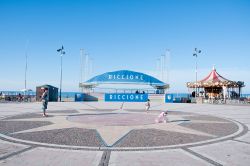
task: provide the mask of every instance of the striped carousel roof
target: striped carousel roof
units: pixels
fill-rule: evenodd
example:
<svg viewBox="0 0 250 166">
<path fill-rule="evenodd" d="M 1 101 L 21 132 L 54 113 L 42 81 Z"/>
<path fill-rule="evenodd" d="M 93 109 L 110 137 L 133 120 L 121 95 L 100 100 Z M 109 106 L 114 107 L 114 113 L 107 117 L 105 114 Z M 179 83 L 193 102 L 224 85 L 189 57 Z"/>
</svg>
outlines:
<svg viewBox="0 0 250 166">
<path fill-rule="evenodd" d="M 192 88 L 199 87 L 203 88 L 204 87 L 220 87 L 224 86 L 229 87 L 237 87 L 239 86 L 237 82 L 236 81 L 232 81 L 228 79 L 225 78 L 219 74 L 217 72 L 214 66 L 213 68 L 209 75 L 203 79 L 199 81 L 195 82 L 189 82 L 187 83 L 187 87 Z"/>
<path fill-rule="evenodd" d="M 200 82 L 204 82 L 202 83 L 207 82 L 214 82 L 212 83 L 221 82 L 231 82 L 229 81 L 233 82 L 232 81 L 227 79 L 223 77 L 219 74 L 217 72 L 214 66 L 213 69 L 208 76 L 203 79 L 204 80 L 198 81 Z"/>
</svg>

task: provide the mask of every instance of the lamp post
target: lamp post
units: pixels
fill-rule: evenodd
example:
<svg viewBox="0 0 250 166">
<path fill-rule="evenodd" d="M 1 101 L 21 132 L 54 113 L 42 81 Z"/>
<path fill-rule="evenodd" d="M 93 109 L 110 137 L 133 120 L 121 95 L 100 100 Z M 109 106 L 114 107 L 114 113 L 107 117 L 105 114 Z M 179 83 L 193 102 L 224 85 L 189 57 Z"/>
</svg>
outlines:
<svg viewBox="0 0 250 166">
<path fill-rule="evenodd" d="M 28 62 L 27 64 L 28 58 L 27 52 L 28 48 L 29 41 L 28 39 L 26 43 L 25 54 L 25 81 L 24 92 L 24 96 L 26 96 L 27 84 L 27 76 Z"/>
<path fill-rule="evenodd" d="M 193 56 L 197 57 L 196 58 L 196 66 L 195 71 L 196 75 L 195 88 L 195 97 L 197 97 L 197 58 L 199 53 L 201 53 L 201 50 L 198 50 L 196 47 L 193 54 Z"/>
<path fill-rule="evenodd" d="M 26 50 L 25 57 L 25 86 L 24 90 L 25 88 L 24 95 L 26 95 L 27 85 L 27 66 L 28 68 L 27 63 L 27 57 L 28 59 L 27 55 L 27 51 Z"/>
<path fill-rule="evenodd" d="M 61 103 L 61 98 L 62 84 L 62 58 L 65 53 L 63 45 L 61 48 L 56 51 L 59 52 L 61 57 L 61 67 L 60 80 L 60 86 L 59 99 Z"/>
</svg>

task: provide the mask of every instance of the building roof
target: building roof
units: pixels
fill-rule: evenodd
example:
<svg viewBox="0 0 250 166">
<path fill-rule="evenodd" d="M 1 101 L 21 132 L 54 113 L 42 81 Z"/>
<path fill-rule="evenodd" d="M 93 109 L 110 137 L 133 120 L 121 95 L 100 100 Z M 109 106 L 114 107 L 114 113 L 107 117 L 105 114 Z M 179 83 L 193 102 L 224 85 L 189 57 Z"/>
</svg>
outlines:
<svg viewBox="0 0 250 166">
<path fill-rule="evenodd" d="M 103 74 L 96 76 L 87 81 L 83 83 L 80 83 L 80 86 L 85 87 L 89 87 L 93 86 L 94 87 L 98 85 L 99 84 L 133 84 L 150 85 L 154 87 L 164 87 L 164 88 L 169 85 L 161 81 L 156 78 L 146 74 L 138 72 L 127 70 L 118 70 L 120 71 L 107 72 Z"/>
<path fill-rule="evenodd" d="M 51 85 L 45 84 L 46 85 L 36 86 L 39 88 L 40 87 L 53 88 L 57 88 L 58 90 L 58 88 Z"/>
</svg>

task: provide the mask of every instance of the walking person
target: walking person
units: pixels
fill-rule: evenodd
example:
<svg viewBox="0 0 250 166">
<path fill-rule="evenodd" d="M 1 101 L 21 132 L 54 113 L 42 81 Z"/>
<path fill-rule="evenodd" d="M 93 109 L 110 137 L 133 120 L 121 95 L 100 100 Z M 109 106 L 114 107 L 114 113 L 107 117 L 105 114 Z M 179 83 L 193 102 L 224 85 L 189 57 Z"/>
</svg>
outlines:
<svg viewBox="0 0 250 166">
<path fill-rule="evenodd" d="M 124 102 L 123 102 L 120 107 L 120 110 L 123 110 Z"/>
<path fill-rule="evenodd" d="M 146 107 L 146 112 L 148 113 L 150 106 L 150 100 L 148 99 L 145 105 Z"/>
<path fill-rule="evenodd" d="M 45 117 L 49 116 L 46 114 L 46 110 L 48 105 L 49 96 L 48 95 L 48 88 L 45 88 L 41 98 L 42 100 L 42 106 L 43 112 L 43 116 Z"/>
</svg>

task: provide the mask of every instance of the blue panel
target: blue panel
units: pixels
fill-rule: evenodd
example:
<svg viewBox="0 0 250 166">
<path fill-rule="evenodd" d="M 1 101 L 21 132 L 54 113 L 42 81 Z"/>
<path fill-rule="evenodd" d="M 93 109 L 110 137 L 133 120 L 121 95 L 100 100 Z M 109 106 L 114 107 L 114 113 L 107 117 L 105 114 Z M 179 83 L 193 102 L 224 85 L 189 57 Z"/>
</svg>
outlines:
<svg viewBox="0 0 250 166">
<path fill-rule="evenodd" d="M 146 102 L 148 99 L 148 94 L 132 94 L 116 93 L 106 93 L 105 96 L 105 101 L 108 102 L 114 102 L 112 101 L 119 102 Z"/>
<path fill-rule="evenodd" d="M 173 103 L 173 94 L 165 94 L 165 103 Z"/>
<path fill-rule="evenodd" d="M 181 103 L 181 98 L 179 97 L 175 97 L 173 101 L 175 103 Z"/>
<path fill-rule="evenodd" d="M 82 101 L 84 100 L 84 94 L 82 93 L 76 93 L 75 96 L 75 100 L 76 102 L 79 101 L 77 102 Z"/>
</svg>

